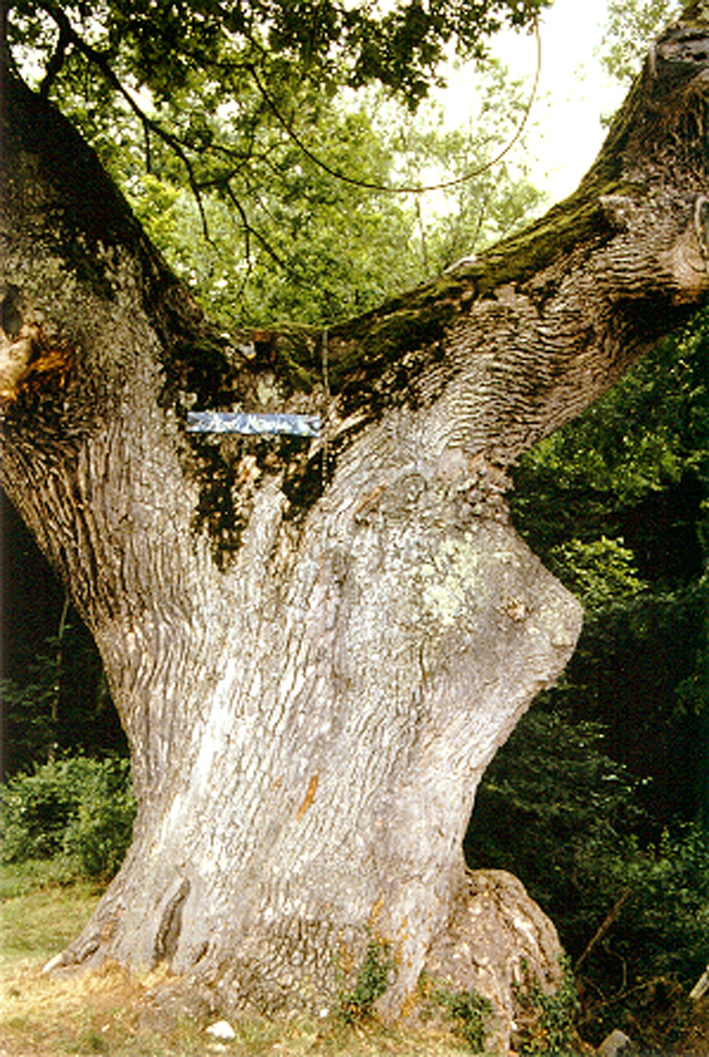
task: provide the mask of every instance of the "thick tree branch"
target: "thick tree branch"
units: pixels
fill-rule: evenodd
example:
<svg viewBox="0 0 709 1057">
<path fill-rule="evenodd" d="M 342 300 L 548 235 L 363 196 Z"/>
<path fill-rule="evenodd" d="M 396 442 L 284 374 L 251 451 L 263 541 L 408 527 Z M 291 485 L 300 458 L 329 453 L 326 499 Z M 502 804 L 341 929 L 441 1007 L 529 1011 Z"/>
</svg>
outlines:
<svg viewBox="0 0 709 1057">
<path fill-rule="evenodd" d="M 500 243 L 474 261 L 329 332 L 329 377 L 335 404 L 329 408 L 331 456 L 338 457 L 389 408 L 399 408 L 411 427 L 430 434 L 426 416 L 443 416 L 435 432 L 439 458 L 450 443 L 472 460 L 482 453 L 493 463 L 507 464 L 548 431 L 579 412 L 667 330 L 676 326 L 707 289 L 705 224 L 707 64 L 701 45 L 706 30 L 685 24 L 664 35 L 615 121 L 600 156 L 576 192 L 521 234 Z M 314 334 L 305 327 L 271 332 L 258 357 L 234 355 L 194 316 L 186 325 L 180 313 L 180 333 L 170 337 L 166 392 L 179 401 L 186 385 L 199 407 L 260 409 L 259 372 L 275 373 L 282 410 L 322 411 L 322 367 Z M 76 183 L 81 192 L 65 213 L 72 226 L 86 209 L 85 187 L 99 187 L 106 181 L 95 159 L 81 146 L 75 153 L 85 170 Z M 92 196 L 94 242 L 101 230 L 105 242 L 119 236 L 112 217 L 116 192 L 107 189 Z M 22 108 L 37 111 L 26 119 L 28 127 L 49 119 L 19 87 L 13 103 L 17 116 L 14 134 L 23 134 Z M 149 296 L 159 333 L 166 334 L 165 296 Z M 147 245 L 144 250 L 146 277 L 167 274 Z M 317 450 L 298 473 L 322 479 Z M 191 300 L 169 279 L 170 305 Z M 64 162 L 52 159 L 36 134 L 32 147 L 45 153 L 49 172 Z M 232 348 L 251 348 L 250 335 L 234 335 Z M 317 498 L 321 487 L 294 488 L 292 494 Z M 208 350 L 209 371 L 202 370 L 196 349 Z"/>
</svg>

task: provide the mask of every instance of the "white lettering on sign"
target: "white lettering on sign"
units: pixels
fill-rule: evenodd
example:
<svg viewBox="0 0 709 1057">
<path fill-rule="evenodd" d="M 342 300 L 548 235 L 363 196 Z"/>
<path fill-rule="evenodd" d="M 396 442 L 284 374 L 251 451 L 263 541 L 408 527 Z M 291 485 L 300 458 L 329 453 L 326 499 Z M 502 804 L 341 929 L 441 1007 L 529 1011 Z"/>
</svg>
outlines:
<svg viewBox="0 0 709 1057">
<path fill-rule="evenodd" d="M 319 416 L 279 413 L 233 412 L 217 411 L 187 412 L 187 431 L 202 433 L 236 433 L 246 435 L 289 435 L 309 437 L 319 437 L 321 424 Z"/>
</svg>

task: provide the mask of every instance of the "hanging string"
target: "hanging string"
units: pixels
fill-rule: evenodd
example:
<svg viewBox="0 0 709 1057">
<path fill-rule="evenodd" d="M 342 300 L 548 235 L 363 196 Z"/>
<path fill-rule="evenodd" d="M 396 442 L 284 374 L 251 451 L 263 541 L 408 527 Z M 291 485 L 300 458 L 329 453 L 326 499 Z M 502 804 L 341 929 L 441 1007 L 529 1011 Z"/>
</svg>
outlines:
<svg viewBox="0 0 709 1057">
<path fill-rule="evenodd" d="M 274 100 L 264 85 L 254 65 L 249 65 L 248 69 L 265 102 L 286 134 L 310 161 L 335 179 L 365 189 L 383 193 L 398 194 L 418 194 L 449 189 L 467 182 L 481 175 L 495 166 L 507 155 L 519 140 L 527 124 L 537 92 L 541 73 L 542 59 L 541 37 L 537 18 L 534 19 L 534 29 L 537 51 L 536 71 L 532 88 L 520 121 L 512 137 L 500 152 L 483 165 L 459 177 L 424 186 L 404 185 L 396 187 L 359 179 L 334 168 L 311 150 L 283 116 Z"/>
<path fill-rule="evenodd" d="M 329 362 L 328 329 L 323 329 L 321 343 L 321 362 L 325 404 L 325 409 L 323 427 L 322 464 L 322 486 L 326 488 L 329 463 L 329 449 L 330 407 L 331 395 L 329 379 Z"/>
</svg>

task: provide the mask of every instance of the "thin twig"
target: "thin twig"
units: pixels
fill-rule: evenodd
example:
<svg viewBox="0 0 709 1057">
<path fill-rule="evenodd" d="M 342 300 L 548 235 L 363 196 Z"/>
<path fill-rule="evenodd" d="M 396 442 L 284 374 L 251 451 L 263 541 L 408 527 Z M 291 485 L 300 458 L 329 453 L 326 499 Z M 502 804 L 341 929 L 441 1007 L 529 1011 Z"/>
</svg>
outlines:
<svg viewBox="0 0 709 1057">
<path fill-rule="evenodd" d="M 282 269 L 290 274 L 290 270 L 288 266 L 273 248 L 265 237 L 256 229 L 252 227 L 247 218 L 244 210 L 234 193 L 229 183 L 227 182 L 223 185 L 223 189 L 239 213 L 247 236 L 247 248 L 248 246 L 248 237 L 251 236 L 260 244 L 267 253 Z"/>
<path fill-rule="evenodd" d="M 589 942 L 573 967 L 576 973 L 584 961 L 605 935 L 617 919 L 624 905 L 634 890 L 629 885 L 622 892 L 619 898 L 608 913 L 603 922 Z"/>
<path fill-rule="evenodd" d="M 58 36 L 57 45 L 50 59 L 46 69 L 45 75 L 39 87 L 39 97 L 45 100 L 48 98 L 49 92 L 64 63 L 66 55 L 67 48 L 70 42 L 70 38 L 67 30 L 67 26 L 63 23 L 58 23 Z"/>
</svg>

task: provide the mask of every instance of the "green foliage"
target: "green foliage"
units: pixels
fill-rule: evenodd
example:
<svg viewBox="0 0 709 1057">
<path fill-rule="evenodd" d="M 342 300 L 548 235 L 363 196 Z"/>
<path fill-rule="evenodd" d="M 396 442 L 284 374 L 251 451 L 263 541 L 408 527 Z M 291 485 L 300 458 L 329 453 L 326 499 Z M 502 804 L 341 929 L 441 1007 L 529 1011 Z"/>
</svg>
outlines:
<svg viewBox="0 0 709 1057">
<path fill-rule="evenodd" d="M 642 590 L 644 584 L 637 574 L 634 553 L 621 542 L 603 537 L 589 542 L 574 539 L 557 545 L 550 550 L 551 559 L 550 566 L 583 602 L 587 610 L 593 610 L 634 597 Z"/>
<path fill-rule="evenodd" d="M 199 209 L 192 192 L 168 171 L 139 177 L 130 186 L 130 199 L 152 238 L 166 255 L 172 267 L 196 289 L 213 315 L 226 327 L 271 325 L 277 319 L 320 324 L 372 307 L 392 291 L 416 282 L 419 278 L 402 250 L 411 240 L 415 217 L 400 201 L 337 182 L 323 172 L 282 135 L 263 136 L 266 160 L 253 159 L 248 175 L 234 173 L 228 193 L 224 188 L 204 195 L 202 205 L 210 237 L 205 241 Z M 393 158 L 384 138 L 377 135 L 365 109 L 346 111 L 333 106 L 325 113 L 314 112 L 305 100 L 321 142 L 350 171 L 379 181 L 386 180 Z"/>
<path fill-rule="evenodd" d="M 64 23 L 87 32 L 93 47 L 111 67 L 127 76 L 134 85 L 148 87 L 155 97 L 163 100 L 187 85 L 196 72 L 201 72 L 227 96 L 235 80 L 246 77 L 253 65 L 283 82 L 306 80 L 331 91 L 337 85 L 360 86 L 375 81 L 402 95 L 412 106 L 425 95 L 452 43 L 463 55 L 483 55 L 485 37 L 507 24 L 520 27 L 529 26 L 540 9 L 547 5 L 545 0 L 480 0 L 472 6 L 453 0 L 440 0 L 434 5 L 422 5 L 419 0 L 403 0 L 395 5 L 377 5 L 365 2 L 343 4 L 338 1 L 249 0 L 236 4 L 215 4 L 207 0 L 191 0 L 178 6 L 165 0 L 109 0 L 93 11 L 87 27 L 83 4 L 37 5 L 24 1 L 13 4 L 9 26 L 10 45 L 22 53 L 32 52 L 35 66 L 48 66 L 54 49 L 56 25 Z M 70 55 L 63 77 L 77 77 L 89 52 Z M 201 132 L 204 122 L 196 122 L 195 135 Z"/>
<path fill-rule="evenodd" d="M 621 849 L 589 845 L 578 869 L 596 900 L 595 934 L 589 920 L 589 950 L 578 973 L 587 990 L 580 1027 L 583 1034 L 598 1042 L 617 1025 L 625 1025 L 636 1041 L 652 1052 L 666 1052 L 675 1041 L 686 1012 L 686 996 L 709 961 L 709 841 L 699 826 L 691 825 L 664 832 L 656 844 L 642 847 L 637 840 L 626 840 Z"/>
<path fill-rule="evenodd" d="M 224 327 L 269 326 L 279 319 L 323 325 L 363 311 L 439 272 L 458 259 L 515 230 L 542 201 L 523 170 L 501 165 L 460 186 L 415 200 L 336 180 L 278 129 L 260 129 L 261 147 L 247 168 L 230 172 L 228 187 L 212 161 L 200 159 L 209 169 L 200 205 L 166 153 L 154 152 L 151 173 L 141 173 L 142 157 L 134 150 L 116 173 L 141 221 L 175 270 L 190 283 Z M 298 89 L 297 120 L 308 142 L 317 138 L 319 155 L 338 170 L 377 186 L 412 185 L 455 178 L 484 167 L 491 149 L 509 139 L 525 102 L 523 88 L 493 63 L 475 81 L 479 121 L 471 130 L 446 130 L 440 108 L 427 104 L 413 117 L 371 89 L 364 102 L 336 99 L 326 105 Z M 225 135 L 228 122 L 213 119 L 215 135 Z M 203 220 L 210 233 L 204 239 Z"/>
<path fill-rule="evenodd" d="M 75 610 L 66 606 L 66 596 L 26 528 L 3 493 L 0 497 L 0 535 L 3 541 L 4 575 L 3 615 L 6 629 L 3 656 L 3 679 L 0 683 L 3 715 L 3 778 L 67 751 L 100 757 L 115 752 L 127 756 L 126 740 L 108 690 L 94 642 Z"/>
<path fill-rule="evenodd" d="M 684 824 L 673 831 L 664 830 L 658 841 L 643 848 L 637 840 L 625 842 L 623 856 L 607 847 L 602 849 L 589 845 L 579 859 L 579 868 L 585 875 L 587 884 L 603 895 L 609 906 L 611 897 L 627 888 L 631 894 L 614 931 L 590 958 L 596 957 L 599 964 L 620 959 L 628 965 L 634 965 L 639 976 L 648 976 L 650 967 L 654 976 L 670 976 L 690 986 L 709 962 L 709 838 L 696 824 Z M 644 963 L 644 970 L 638 962 L 638 951 Z"/>
<path fill-rule="evenodd" d="M 632 1017 L 634 1038 L 649 1040 L 672 987 L 688 991 L 709 960 L 709 843 L 701 825 L 673 825 L 654 838 L 656 825 L 641 800 L 652 802 L 653 783 L 643 783 L 604 751 L 611 737 L 600 724 L 573 720 L 558 708 L 559 701 L 573 702 L 581 691 L 571 682 L 572 670 L 561 689 L 550 694 L 525 717 L 491 765 L 481 785 L 465 846 L 469 865 L 502 867 L 516 874 L 557 925 L 563 944 L 575 960 L 585 956 L 579 972 L 585 987 L 584 1033 L 600 1041 L 603 1034 Z M 624 732 L 633 751 L 650 754 L 639 721 L 630 713 L 631 728 Z M 675 764 L 662 750 L 662 763 L 687 783 L 690 741 Z M 647 663 L 662 668 L 662 653 L 658 647 Z M 681 734 L 692 717 L 678 717 L 673 726 Z M 663 641 L 655 624 L 648 643 Z M 606 922 L 607 930 L 593 941 Z"/>
<path fill-rule="evenodd" d="M 364 959 L 354 987 L 349 993 L 338 996 L 336 1019 L 345 1024 L 355 1024 L 371 1016 L 375 1002 L 388 988 L 395 965 L 387 944 L 383 941 L 372 938 L 368 943 Z"/>
<path fill-rule="evenodd" d="M 662 825 L 676 813 L 688 819 L 709 809 L 706 773 L 707 590 L 706 570 L 709 481 L 709 415 L 706 384 L 706 358 L 709 339 L 709 316 L 704 309 L 691 320 L 684 332 L 655 350 L 580 419 L 554 434 L 522 460 L 515 474 L 514 520 L 531 547 L 585 603 L 587 612 L 582 639 L 562 681 L 549 700 L 575 717 L 606 723 L 608 754 L 626 762 L 638 777 L 654 776 L 643 792 L 644 802 Z"/>
<path fill-rule="evenodd" d="M 526 970 L 524 983 L 514 990 L 519 1012 L 517 1013 L 520 1053 L 524 1055 L 537 1055 L 541 1057 L 566 1057 L 574 1051 L 575 1020 L 579 1004 L 575 979 L 568 963 L 565 958 L 562 963 L 563 973 L 562 981 L 556 990 L 548 993 L 535 982 L 530 980 Z"/>
<path fill-rule="evenodd" d="M 75 864 L 60 854 L 50 859 L 28 859 L 21 862 L 9 863 L 3 860 L 0 864 L 0 904 L 6 900 L 26 895 L 38 889 L 59 888 L 79 882 Z M 82 879 L 83 883 L 93 884 L 94 882 Z"/>
<path fill-rule="evenodd" d="M 125 741 L 102 674 L 100 660 L 86 629 L 69 627 L 61 648 L 55 635 L 48 636 L 21 665 L 15 664 L 15 676 L 0 680 L 0 696 L 2 700 L 7 746 L 4 762 L 10 774 L 28 766 L 34 761 L 51 759 L 56 752 L 68 749 L 105 751 L 117 746 L 123 748 Z M 23 641 L 18 634 L 18 654 Z"/>
<path fill-rule="evenodd" d="M 414 0 L 385 11 L 367 3 L 298 3 L 251 0 L 234 11 L 195 0 L 180 7 L 178 33 L 173 5 L 111 0 L 92 14 L 90 29 L 73 5 L 52 5 L 49 17 L 27 3 L 11 5 L 9 35 L 16 59 L 29 80 L 39 80 L 55 51 L 54 17 L 71 40 L 45 87 L 93 146 L 175 271 L 195 288 L 209 312 L 227 330 L 239 326 L 262 327 L 285 321 L 324 325 L 368 309 L 516 228 L 542 200 L 520 162 L 515 170 L 506 161 L 485 172 L 489 158 L 511 139 L 527 106 L 529 90 L 492 60 L 468 79 L 471 98 L 478 98 L 473 128 L 445 130 L 440 109 L 422 107 L 412 119 L 409 103 L 420 101 L 453 41 L 463 57 L 480 52 L 484 35 L 504 25 L 529 26 L 546 0 L 482 0 L 473 6 L 442 0 L 433 12 Z M 445 182 L 479 170 L 481 177 L 426 198 L 388 193 L 395 187 Z M 116 92 L 116 81 L 124 85 L 132 103 Z M 83 33 L 91 35 L 91 48 L 83 46 Z"/>
<path fill-rule="evenodd" d="M 493 1008 L 489 999 L 476 992 L 459 992 L 453 993 L 443 988 L 436 988 L 431 995 L 431 1001 L 444 1010 L 444 1020 L 449 1022 L 453 1033 L 464 1041 L 473 1053 L 483 1053 L 491 1013 Z"/>
<path fill-rule="evenodd" d="M 88 771 L 82 784 L 76 813 L 72 815 L 64 835 L 63 849 L 69 856 L 77 858 L 85 874 L 91 877 L 113 876 L 120 867 L 131 840 L 135 809 L 135 803 L 129 783 L 129 763 L 125 760 L 109 758 Z"/>
<path fill-rule="evenodd" d="M 491 866 L 506 869 L 520 877 L 538 902 L 549 912 L 561 930 L 564 943 L 573 950 L 582 945 L 590 929 L 589 920 L 596 906 L 595 882 L 578 871 L 588 848 L 622 853 L 624 833 L 631 831 L 641 812 L 633 797 L 637 785 L 626 769 L 603 752 L 604 730 L 600 724 L 587 721 L 572 723 L 561 712 L 535 708 L 526 715 L 490 765 L 481 784 L 465 842 L 466 859 L 472 867 Z"/>
<path fill-rule="evenodd" d="M 23 762 L 39 758 L 46 759 L 56 741 L 57 729 L 52 710 L 57 698 L 55 680 L 56 666 L 54 657 L 39 654 L 22 681 L 8 678 L 0 680 L 0 690 L 7 727 L 17 729 L 17 740 L 13 739 L 13 756 Z"/>
<path fill-rule="evenodd" d="M 515 475 L 516 494 L 512 507 L 520 530 L 543 555 L 557 543 L 572 538 L 597 539 L 608 525 L 617 526 L 624 513 L 679 485 L 706 464 L 709 441 L 706 429 L 706 382 L 704 376 L 707 316 L 700 312 L 680 339 L 663 343 L 631 371 L 622 381 L 574 422 L 556 432 L 524 456 Z"/>
<path fill-rule="evenodd" d="M 630 80 L 639 72 L 642 62 L 652 41 L 656 38 L 665 26 L 678 16 L 685 5 L 679 0 L 609 0 L 607 24 L 602 47 L 601 61 L 611 75 L 621 81 Z"/>
<path fill-rule="evenodd" d="M 709 667 L 707 558 L 709 554 L 709 406 L 706 383 L 709 317 L 704 309 L 689 322 L 684 332 L 654 351 L 595 406 L 523 458 L 515 475 L 514 518 L 533 549 L 585 603 L 586 621 L 578 649 L 558 685 L 543 694 L 496 757 L 483 780 L 465 846 L 470 865 L 500 866 L 517 874 L 558 926 L 564 946 L 580 964 L 577 974 L 583 990 L 582 1033 L 598 1042 L 613 1027 L 624 1026 L 639 1043 L 667 1052 L 671 1020 L 680 1021 L 682 1000 L 709 960 L 709 862 L 707 855 L 709 717 L 706 694 Z"/>
<path fill-rule="evenodd" d="M 33 772 L 16 774 L 0 791 L 0 806 L 4 836 L 2 858 L 5 863 L 19 863 L 32 859 L 65 856 L 75 864 L 77 872 L 90 877 L 109 877 L 118 869 L 130 842 L 135 811 L 135 804 L 130 787 L 128 761 L 112 757 L 101 761 L 78 755 L 35 766 Z"/>
</svg>

